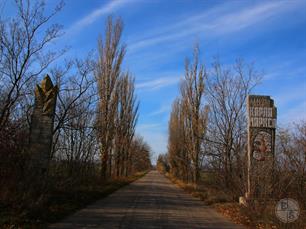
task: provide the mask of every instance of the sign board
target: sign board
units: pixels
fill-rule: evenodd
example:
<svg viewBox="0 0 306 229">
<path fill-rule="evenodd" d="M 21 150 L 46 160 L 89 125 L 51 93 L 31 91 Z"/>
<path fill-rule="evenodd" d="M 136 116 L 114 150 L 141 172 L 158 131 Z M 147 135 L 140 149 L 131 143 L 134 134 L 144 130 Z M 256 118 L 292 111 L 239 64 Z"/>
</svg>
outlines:
<svg viewBox="0 0 306 229">
<path fill-rule="evenodd" d="M 248 127 L 248 196 L 254 198 L 263 198 L 263 195 L 269 193 L 270 183 L 273 168 L 275 141 L 275 134 L 277 111 L 276 107 L 274 106 L 274 102 L 269 96 L 249 95 L 247 99 Z"/>
</svg>

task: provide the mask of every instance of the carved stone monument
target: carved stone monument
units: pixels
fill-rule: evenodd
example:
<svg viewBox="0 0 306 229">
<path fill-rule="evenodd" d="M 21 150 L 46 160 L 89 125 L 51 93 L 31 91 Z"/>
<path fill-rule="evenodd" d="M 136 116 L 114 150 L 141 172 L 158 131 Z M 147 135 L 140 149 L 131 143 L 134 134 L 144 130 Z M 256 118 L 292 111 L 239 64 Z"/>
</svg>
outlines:
<svg viewBox="0 0 306 229">
<path fill-rule="evenodd" d="M 272 190 L 272 186 L 271 181 L 273 174 L 275 139 L 275 130 L 276 126 L 277 110 L 274 105 L 274 101 L 269 96 L 249 95 L 247 99 L 248 125 L 248 174 L 247 187 L 246 200 L 251 199 L 263 199 L 268 197 Z"/>
<path fill-rule="evenodd" d="M 29 148 L 32 156 L 32 160 L 33 166 L 41 170 L 43 174 L 48 168 L 49 160 L 51 151 L 52 143 L 53 129 L 55 110 L 57 96 L 58 90 L 57 86 L 53 86 L 52 82 L 49 76 L 47 74 L 46 77 L 42 80 L 41 85 L 37 85 L 35 91 L 35 100 L 34 111 L 31 118 L 31 124 L 30 135 Z"/>
</svg>

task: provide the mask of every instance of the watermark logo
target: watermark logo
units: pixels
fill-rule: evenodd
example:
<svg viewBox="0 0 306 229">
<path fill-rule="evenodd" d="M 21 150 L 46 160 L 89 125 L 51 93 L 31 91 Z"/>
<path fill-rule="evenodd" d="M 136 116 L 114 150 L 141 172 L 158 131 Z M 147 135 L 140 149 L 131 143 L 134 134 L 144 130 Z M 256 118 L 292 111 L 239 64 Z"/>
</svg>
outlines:
<svg viewBox="0 0 306 229">
<path fill-rule="evenodd" d="M 300 213 L 300 210 L 298 202 L 293 199 L 289 198 L 284 198 L 286 199 L 281 199 L 276 205 L 275 209 L 275 213 L 278 219 L 281 221 L 285 223 L 288 223 L 296 221 L 299 217 Z"/>
</svg>

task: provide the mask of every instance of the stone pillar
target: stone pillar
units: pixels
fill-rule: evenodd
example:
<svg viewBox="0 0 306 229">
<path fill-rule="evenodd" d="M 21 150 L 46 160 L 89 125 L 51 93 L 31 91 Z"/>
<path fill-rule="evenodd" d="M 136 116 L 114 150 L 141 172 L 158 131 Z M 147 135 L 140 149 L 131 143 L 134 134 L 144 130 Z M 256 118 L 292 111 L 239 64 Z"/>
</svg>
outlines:
<svg viewBox="0 0 306 229">
<path fill-rule="evenodd" d="M 272 191 L 272 180 L 274 163 L 275 141 L 275 134 L 277 111 L 276 107 L 274 106 L 274 102 L 269 96 L 249 95 L 247 99 L 248 125 L 248 174 L 246 199 L 264 199 L 268 198 Z"/>
<path fill-rule="evenodd" d="M 43 174 L 47 171 L 49 163 L 50 155 L 52 146 L 53 130 L 56 101 L 58 90 L 57 86 L 53 86 L 52 82 L 49 76 L 48 75 L 42 80 L 41 85 L 37 85 L 35 89 L 35 98 L 34 111 L 31 118 L 30 138 L 29 145 L 29 149 L 32 156 L 31 160 L 34 168 L 40 169 L 41 173 Z"/>
</svg>

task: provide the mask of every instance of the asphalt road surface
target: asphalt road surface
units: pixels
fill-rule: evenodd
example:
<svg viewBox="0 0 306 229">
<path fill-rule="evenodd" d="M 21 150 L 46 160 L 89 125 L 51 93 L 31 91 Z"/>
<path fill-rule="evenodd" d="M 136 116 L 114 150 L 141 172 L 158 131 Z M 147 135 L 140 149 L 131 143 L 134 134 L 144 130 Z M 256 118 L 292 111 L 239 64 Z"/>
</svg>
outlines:
<svg viewBox="0 0 306 229">
<path fill-rule="evenodd" d="M 170 228 L 176 229 L 199 228 L 220 229 L 227 228 L 234 229 L 243 227 L 230 222 L 210 207 L 206 206 L 199 200 L 194 198 L 177 187 L 162 175 L 155 171 L 151 171 L 145 176 L 129 185 L 124 187 L 105 198 L 79 211 L 60 222 L 49 226 L 49 228 L 70 228 L 74 229 L 83 228 L 103 228 L 107 229 L 118 228 L 128 228 L 132 229 L 141 228 Z"/>
</svg>

